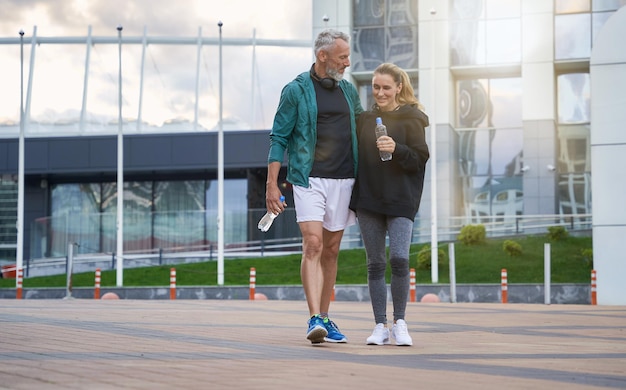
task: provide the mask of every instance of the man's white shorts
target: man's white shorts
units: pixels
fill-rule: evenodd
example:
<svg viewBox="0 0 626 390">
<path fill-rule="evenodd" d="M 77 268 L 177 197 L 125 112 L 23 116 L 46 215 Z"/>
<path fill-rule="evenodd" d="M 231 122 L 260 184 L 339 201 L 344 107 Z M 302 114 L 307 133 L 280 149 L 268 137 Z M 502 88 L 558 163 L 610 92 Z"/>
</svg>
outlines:
<svg viewBox="0 0 626 390">
<path fill-rule="evenodd" d="M 356 219 L 355 214 L 349 207 L 352 191 L 355 179 L 335 179 L 311 177 L 309 180 L 310 188 L 293 185 L 294 202 L 297 222 L 321 221 L 325 229 L 333 232 L 343 230 L 347 227 L 356 224 Z"/>
</svg>

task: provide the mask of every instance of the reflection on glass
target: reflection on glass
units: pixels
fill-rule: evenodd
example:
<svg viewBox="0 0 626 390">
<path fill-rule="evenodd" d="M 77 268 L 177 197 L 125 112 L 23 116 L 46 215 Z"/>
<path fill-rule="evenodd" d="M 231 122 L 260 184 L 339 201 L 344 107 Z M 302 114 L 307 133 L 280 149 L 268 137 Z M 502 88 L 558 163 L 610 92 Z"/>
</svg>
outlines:
<svg viewBox="0 0 626 390">
<path fill-rule="evenodd" d="M 372 71 L 380 64 L 384 62 L 392 62 L 406 69 L 418 69 L 417 44 L 418 40 L 417 15 L 417 2 L 409 0 L 354 0 L 353 4 L 354 22 L 353 38 L 352 67 L 353 71 Z"/>
<path fill-rule="evenodd" d="M 592 42 L 594 42 L 598 34 L 606 22 L 614 12 L 601 12 L 597 13 L 592 13 Z"/>
<path fill-rule="evenodd" d="M 576 13 L 583 12 L 590 12 L 590 0 L 555 0 L 555 13 L 558 14 Z M 595 4 L 596 0 L 594 0 Z"/>
<path fill-rule="evenodd" d="M 583 123 L 590 122 L 590 79 L 588 73 L 572 73 L 557 76 L 558 104 L 558 123 Z"/>
<path fill-rule="evenodd" d="M 383 25 L 384 17 L 384 10 L 385 0 L 353 0 L 353 13 L 354 27 Z"/>
<path fill-rule="evenodd" d="M 520 4 L 519 0 L 509 0 L 504 2 L 486 1 L 486 11 L 482 0 L 455 0 L 451 2 L 450 43 L 451 66 L 459 66 L 510 63 L 521 61 L 521 37 Z"/>
<path fill-rule="evenodd" d="M 417 9 L 417 2 L 410 0 L 387 0 L 387 24 L 391 26 L 408 25 L 416 25 Z"/>
<path fill-rule="evenodd" d="M 523 137 L 521 114 L 521 81 L 518 77 L 501 79 L 461 80 L 457 82 L 457 112 L 459 144 L 457 159 L 461 179 L 463 203 L 466 216 L 470 223 L 478 223 L 503 221 L 507 223 L 514 222 L 514 217 L 523 212 L 522 163 Z"/>
<path fill-rule="evenodd" d="M 472 178 L 469 185 L 464 193 L 464 203 L 466 215 L 468 223 L 476 224 L 494 222 L 502 222 L 506 224 L 514 224 L 516 215 L 522 215 L 523 211 L 523 206 L 522 175 L 507 177 L 485 177 L 477 176 Z"/>
<path fill-rule="evenodd" d="M 202 180 L 188 181 L 130 182 L 124 184 L 124 250 L 130 252 L 163 249 L 191 248 L 204 249 L 203 245 L 216 242 L 217 200 L 217 182 L 213 181 L 207 191 L 208 182 Z M 116 183 L 67 184 L 55 185 L 51 192 L 52 217 L 40 220 L 35 227 L 38 239 L 33 241 L 32 253 L 43 257 L 66 255 L 68 242 L 80 243 L 79 253 L 112 253 L 116 251 L 117 201 Z M 247 179 L 229 179 L 224 182 L 226 216 L 225 221 L 225 241 L 229 243 L 247 241 Z"/>
<path fill-rule="evenodd" d="M 510 128 L 518 128 L 522 126 L 521 107 L 522 87 L 520 78 L 502 78 L 494 79 L 461 80 L 457 82 L 457 128 L 479 128 L 483 127 Z"/>
<path fill-rule="evenodd" d="M 356 71 L 374 70 L 379 65 L 385 61 L 385 43 L 384 28 L 370 28 L 366 29 L 359 29 L 355 31 L 355 37 L 354 42 L 355 44 L 354 51 L 351 56 L 352 62 L 352 68 Z"/>
<path fill-rule="evenodd" d="M 626 4 L 626 0 L 593 0 L 592 8 L 593 12 L 604 11 L 613 11 L 617 10 Z"/>
<path fill-rule="evenodd" d="M 591 214 L 591 165 L 590 142 L 590 128 L 588 124 L 586 125 L 560 125 L 558 129 L 558 179 L 559 209 L 561 214 Z"/>
<path fill-rule="evenodd" d="M 404 69 L 418 68 L 417 56 L 415 54 L 415 42 L 417 42 L 417 27 L 405 26 L 403 27 L 392 27 L 388 29 L 389 35 L 390 38 L 385 61 L 394 63 Z"/>
<path fill-rule="evenodd" d="M 591 17 L 589 13 L 583 14 L 559 15 L 555 16 L 555 56 L 556 60 L 589 58 L 591 51 Z"/>
<path fill-rule="evenodd" d="M 485 60 L 484 56 L 485 48 L 484 34 L 485 24 L 481 21 L 464 21 L 450 22 L 450 44 L 451 56 L 450 60 L 452 66 L 465 65 L 471 65 L 484 64 Z"/>
</svg>

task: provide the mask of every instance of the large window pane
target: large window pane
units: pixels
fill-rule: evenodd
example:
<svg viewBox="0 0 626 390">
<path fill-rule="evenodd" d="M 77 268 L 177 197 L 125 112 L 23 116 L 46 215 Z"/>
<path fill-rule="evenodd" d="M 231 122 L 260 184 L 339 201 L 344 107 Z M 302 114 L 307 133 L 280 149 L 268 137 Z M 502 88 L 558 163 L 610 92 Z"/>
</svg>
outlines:
<svg viewBox="0 0 626 390">
<path fill-rule="evenodd" d="M 248 238 L 247 232 L 248 222 L 247 218 L 248 210 L 248 203 L 247 198 L 248 188 L 246 179 L 230 179 L 224 181 L 224 192 L 230 195 L 224 199 L 225 216 L 224 227 L 224 237 L 225 243 L 230 244 L 240 241 L 246 241 Z M 212 180 L 206 192 L 207 214 L 207 240 L 217 242 L 218 181 Z"/>
<path fill-rule="evenodd" d="M 166 182 L 156 182 L 155 187 L 155 197 L 154 208 L 155 212 L 154 227 L 154 245 L 159 248 L 181 246 L 198 246 L 204 244 L 205 229 L 204 212 L 205 208 L 204 191 L 205 181 L 168 181 Z"/>
<path fill-rule="evenodd" d="M 35 252 L 47 253 L 51 256 L 66 255 L 69 242 L 74 242 L 80 245 L 74 250 L 78 253 L 100 252 L 100 226 L 101 188 L 98 183 L 88 183 L 86 184 L 65 184 L 53 186 L 51 190 L 51 218 L 48 222 L 47 231 L 47 242 L 37 244 L 44 245 Z"/>
<path fill-rule="evenodd" d="M 464 193 L 464 204 L 467 218 L 469 223 L 478 223 L 501 222 L 515 224 L 515 216 L 523 214 L 523 206 L 522 175 L 517 176 L 499 177 L 494 177 L 476 176 L 468 180 L 468 184 Z"/>
<path fill-rule="evenodd" d="M 591 15 L 587 13 L 583 14 L 561 15 L 555 16 L 555 57 L 557 60 L 590 58 L 591 49 Z"/>
<path fill-rule="evenodd" d="M 366 29 L 359 29 L 355 31 L 354 42 L 354 49 L 351 57 L 352 63 L 352 67 L 355 71 L 372 70 L 385 61 L 385 32 L 384 28 L 368 28 Z"/>
<path fill-rule="evenodd" d="M 392 62 L 406 69 L 418 69 L 417 45 L 418 39 L 417 16 L 417 2 L 409 0 L 353 0 L 353 6 L 354 20 L 352 62 L 352 70 L 357 71 L 372 71 L 380 64 L 384 62 Z"/>
<path fill-rule="evenodd" d="M 558 99 L 558 122 L 562 124 L 569 123 L 585 123 L 590 122 L 590 81 L 588 73 L 573 73 L 571 74 L 564 74 L 557 77 Z"/>
<path fill-rule="evenodd" d="M 522 124 L 521 102 L 522 90 L 520 78 L 501 78 L 497 79 L 485 79 L 461 80 L 457 82 L 457 128 L 498 128 L 502 129 L 521 128 Z"/>
<path fill-rule="evenodd" d="M 523 147 L 523 137 L 521 107 L 521 79 L 516 78 L 493 79 L 461 80 L 457 82 L 457 103 L 458 153 L 456 157 L 461 178 L 461 189 L 465 214 L 471 222 L 476 223 L 504 221 L 513 223 L 513 216 L 523 213 L 523 194 L 521 170 Z"/>
<path fill-rule="evenodd" d="M 558 14 L 574 13 L 585 12 L 590 12 L 590 0 L 555 0 L 555 13 Z"/>
<path fill-rule="evenodd" d="M 486 64 L 516 63 L 521 61 L 521 28 L 519 19 L 490 20 L 486 24 Z"/>
<path fill-rule="evenodd" d="M 519 0 L 496 1 L 488 0 L 451 0 L 450 37 L 451 66 L 465 66 L 519 62 L 521 58 L 521 37 L 520 4 Z"/>
<path fill-rule="evenodd" d="M 417 28 L 410 26 L 405 26 L 401 27 L 392 27 L 388 29 L 389 37 L 389 43 L 386 57 L 386 61 L 394 63 L 404 69 L 415 69 L 419 67 L 416 54 L 417 50 L 416 42 L 418 41 L 417 34 Z"/>
<path fill-rule="evenodd" d="M 561 214 L 591 214 L 591 165 L 590 142 L 590 131 L 588 123 L 587 125 L 560 125 L 558 129 L 558 181 L 559 209 Z"/>
<path fill-rule="evenodd" d="M 384 21 L 385 0 L 353 0 L 354 27 L 373 26 L 378 26 L 383 25 Z"/>
<path fill-rule="evenodd" d="M 465 130 L 460 132 L 459 136 L 461 175 L 467 176 L 484 175 L 512 175 L 519 172 L 519 157 L 522 151 L 523 143 L 523 134 L 520 128 L 515 130 Z"/>
</svg>

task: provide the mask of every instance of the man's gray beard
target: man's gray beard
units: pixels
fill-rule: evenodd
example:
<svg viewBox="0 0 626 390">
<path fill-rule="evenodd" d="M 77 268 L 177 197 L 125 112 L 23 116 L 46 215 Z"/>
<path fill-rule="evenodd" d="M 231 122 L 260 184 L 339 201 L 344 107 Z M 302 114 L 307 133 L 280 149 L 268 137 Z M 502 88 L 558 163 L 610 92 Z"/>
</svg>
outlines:
<svg viewBox="0 0 626 390">
<path fill-rule="evenodd" d="M 338 72 L 338 70 L 329 68 L 327 68 L 326 71 L 327 77 L 328 75 L 331 79 L 332 78 L 338 82 L 342 80 L 343 78 L 343 74 Z"/>
</svg>

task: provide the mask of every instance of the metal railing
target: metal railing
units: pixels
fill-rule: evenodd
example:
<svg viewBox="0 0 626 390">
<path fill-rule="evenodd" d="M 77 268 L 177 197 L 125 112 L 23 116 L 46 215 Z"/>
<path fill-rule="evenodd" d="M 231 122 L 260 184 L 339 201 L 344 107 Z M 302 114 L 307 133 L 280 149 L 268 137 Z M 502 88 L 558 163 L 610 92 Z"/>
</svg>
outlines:
<svg viewBox="0 0 626 390">
<path fill-rule="evenodd" d="M 170 233 L 165 231 L 162 223 L 159 229 L 137 236 L 138 232 L 150 224 L 137 224 L 135 231 L 125 227 L 126 236 L 133 239 L 126 242 L 123 255 L 125 267 L 150 266 L 185 262 L 212 261 L 217 259 L 217 243 L 212 237 L 216 236 L 211 213 L 198 211 L 179 213 L 146 213 L 139 218 L 134 216 L 133 221 L 141 220 L 152 221 L 159 218 L 163 223 L 170 216 Z M 75 243 L 74 262 L 78 270 L 95 269 L 97 265 L 106 269 L 116 267 L 114 223 L 104 223 L 98 226 L 99 236 L 90 221 L 106 221 L 111 215 L 99 214 L 94 215 L 50 217 L 37 220 L 31 228 L 31 253 L 43 254 L 25 260 L 26 277 L 30 268 L 59 267 L 66 263 L 68 243 Z M 301 252 L 301 235 L 295 219 L 295 210 L 289 209 L 277 220 L 268 233 L 261 233 L 256 228 L 256 222 L 266 210 L 255 209 L 237 217 L 232 214 L 225 219 L 240 222 L 226 225 L 224 256 L 228 258 L 240 258 L 274 256 Z M 524 215 L 503 217 L 493 216 L 477 221 L 462 217 L 449 218 L 438 223 L 438 246 L 455 240 L 464 226 L 472 224 L 482 224 L 486 229 L 487 237 L 499 237 L 534 234 L 546 234 L 550 226 L 562 226 L 571 232 L 588 232 L 592 227 L 591 214 L 580 215 Z M 431 238 L 430 219 L 415 218 L 412 244 L 429 243 Z M 362 248 L 363 244 L 358 225 L 346 229 L 341 245 L 342 249 Z M 200 225 L 204 235 L 199 236 L 195 231 L 196 239 L 189 240 L 185 230 L 186 223 L 190 222 L 196 231 Z M 101 244 L 99 249 L 93 246 L 94 241 Z"/>
</svg>

